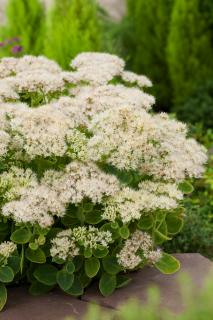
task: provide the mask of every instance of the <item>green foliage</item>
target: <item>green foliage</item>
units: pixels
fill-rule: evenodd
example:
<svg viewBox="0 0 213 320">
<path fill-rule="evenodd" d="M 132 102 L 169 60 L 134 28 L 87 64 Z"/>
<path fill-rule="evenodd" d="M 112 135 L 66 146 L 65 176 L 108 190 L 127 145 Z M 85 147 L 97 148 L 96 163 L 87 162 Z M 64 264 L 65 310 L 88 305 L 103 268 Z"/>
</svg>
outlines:
<svg viewBox="0 0 213 320">
<path fill-rule="evenodd" d="M 196 88 L 186 101 L 182 104 L 177 105 L 175 108 L 175 112 L 177 113 L 177 117 L 181 120 L 185 122 L 189 122 L 193 124 L 202 123 L 205 128 L 213 128 L 213 81 L 210 80 Z"/>
<path fill-rule="evenodd" d="M 2 283 L 0 283 L 0 311 L 1 311 L 6 303 L 7 299 L 7 290 L 4 284 Z"/>
<path fill-rule="evenodd" d="M 128 32 L 125 36 L 128 48 L 130 48 L 130 66 L 138 73 L 142 73 L 149 77 L 153 81 L 154 87 L 153 86 L 154 92 L 157 97 L 157 104 L 164 108 L 168 108 L 170 103 L 170 84 L 166 59 L 166 47 L 169 28 L 170 16 L 173 3 L 173 0 L 128 0 L 128 18 L 130 25 L 131 34 L 128 38 Z"/>
<path fill-rule="evenodd" d="M 4 283 L 9 283 L 13 281 L 14 277 L 14 273 L 12 269 L 13 268 L 11 268 L 7 266 L 4 266 L 0 267 L 0 281 Z"/>
<path fill-rule="evenodd" d="M 44 38 L 45 18 L 45 12 L 43 6 L 39 0 L 9 0 L 6 12 L 7 20 L 6 26 L 1 27 L 0 32 L 0 37 L 2 41 L 8 39 L 12 39 L 15 37 L 19 37 L 19 44 L 23 49 L 22 53 L 27 54 L 34 54 L 36 55 L 41 54 L 43 45 Z M 0 55 L 4 56 L 12 53 L 8 52 L 8 48 L 6 45 L 5 51 L 3 48 L 0 52 Z"/>
<path fill-rule="evenodd" d="M 56 0 L 53 7 L 50 11 L 47 18 L 47 26 L 44 52 L 46 56 L 55 60 L 64 68 L 68 68 L 72 58 L 82 51 L 96 51 L 100 50 L 100 34 L 96 3 L 92 0 L 62 0 L 58 1 Z"/>
<path fill-rule="evenodd" d="M 66 293 L 67 293 L 73 296 L 81 296 L 83 294 L 84 290 L 82 283 L 78 277 L 76 275 L 75 277 L 71 287 L 67 290 L 66 289 Z"/>
<path fill-rule="evenodd" d="M 180 191 L 181 191 L 185 194 L 189 194 L 193 192 L 194 188 L 193 187 L 189 182 L 185 181 L 179 184 L 179 186 Z"/>
<path fill-rule="evenodd" d="M 31 238 L 32 234 L 31 234 L 30 230 L 29 230 L 25 228 L 22 228 L 18 229 L 11 234 L 11 240 L 16 243 L 20 244 L 24 244 L 29 242 Z"/>
<path fill-rule="evenodd" d="M 48 286 L 39 282 L 35 281 L 33 281 L 29 289 L 30 294 L 34 296 L 39 296 L 48 292 L 54 287 L 52 286 Z"/>
<path fill-rule="evenodd" d="M 108 296 L 112 294 L 116 288 L 116 276 L 111 274 L 103 273 L 102 277 L 100 278 L 99 285 L 100 292 L 101 292 L 103 296 Z"/>
<path fill-rule="evenodd" d="M 173 215 L 167 215 L 166 219 L 167 229 L 168 233 L 173 234 L 177 234 L 182 229 L 183 225 L 183 219 L 177 216 Z"/>
<path fill-rule="evenodd" d="M 152 215 L 142 215 L 142 216 L 139 221 L 137 225 L 139 229 L 143 230 L 147 230 L 151 228 L 153 226 L 154 220 Z"/>
<path fill-rule="evenodd" d="M 42 264 L 46 262 L 46 257 L 44 252 L 43 252 L 41 248 L 36 249 L 38 250 L 33 250 L 29 248 L 26 251 L 26 258 L 30 261 L 36 263 Z"/>
<path fill-rule="evenodd" d="M 162 272 L 162 273 L 167 274 L 171 274 L 179 270 L 180 266 L 180 264 L 178 260 L 174 257 L 166 253 L 163 253 L 162 258 L 155 264 L 156 268 Z"/>
<path fill-rule="evenodd" d="M 95 277 L 98 272 L 100 268 L 100 264 L 99 259 L 95 257 L 91 257 L 91 258 L 85 260 L 85 272 L 88 277 L 91 278 Z"/>
<path fill-rule="evenodd" d="M 57 267 L 56 269 L 53 265 L 47 264 L 46 265 L 42 265 L 36 268 L 33 274 L 36 279 L 40 282 L 46 285 L 51 286 L 56 284 Z"/>
<path fill-rule="evenodd" d="M 131 281 L 131 278 L 127 277 L 129 276 L 123 275 L 117 275 L 116 280 L 116 288 L 121 288 L 128 285 Z"/>
<path fill-rule="evenodd" d="M 168 252 L 174 253 L 175 252 L 198 252 L 212 259 L 213 259 L 213 156 L 210 154 L 206 171 L 202 179 L 194 182 L 195 188 L 194 193 L 185 199 L 184 203 L 185 209 L 185 222 L 182 231 L 171 240 L 163 245 L 164 249 Z M 192 133 L 199 140 L 206 145 L 206 147 L 212 150 L 213 142 L 213 132 L 209 129 L 204 137 L 202 127 L 198 126 L 191 129 Z M 171 234 L 177 224 L 172 222 L 170 229 Z M 168 218 L 173 220 L 175 216 Z"/>
<path fill-rule="evenodd" d="M 67 273 L 72 274 L 75 270 L 75 266 L 73 262 L 71 261 L 67 262 L 67 264 L 65 266 L 65 270 L 66 268 Z"/>
<path fill-rule="evenodd" d="M 173 9 L 169 36 L 168 39 L 168 61 L 171 79 L 173 87 L 174 97 L 174 101 L 177 106 L 185 102 L 197 88 L 197 86 L 213 77 L 213 65 L 212 26 L 212 22 L 213 8 L 211 0 L 176 0 Z M 197 112 L 193 108 L 193 112 Z"/>
<path fill-rule="evenodd" d="M 104 258 L 103 259 L 102 261 L 104 270 L 109 274 L 114 275 L 120 272 L 121 270 L 121 268 L 118 263 L 116 257 L 112 257 L 108 256 Z"/>
<path fill-rule="evenodd" d="M 74 279 L 74 275 L 67 272 L 67 271 L 63 269 L 57 272 L 57 282 L 59 286 L 62 290 L 66 291 L 70 289 L 73 283 Z"/>
</svg>

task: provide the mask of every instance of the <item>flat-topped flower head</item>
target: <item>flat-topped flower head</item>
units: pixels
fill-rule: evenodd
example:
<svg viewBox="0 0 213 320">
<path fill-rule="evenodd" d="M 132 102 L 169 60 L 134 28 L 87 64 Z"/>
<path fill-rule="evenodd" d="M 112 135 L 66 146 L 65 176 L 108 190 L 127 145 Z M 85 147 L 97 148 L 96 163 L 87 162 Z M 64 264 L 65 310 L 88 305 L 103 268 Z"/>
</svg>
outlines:
<svg viewBox="0 0 213 320">
<path fill-rule="evenodd" d="M 86 52 L 78 55 L 72 62 L 71 65 L 72 68 L 76 69 L 77 72 L 73 74 L 77 82 L 81 81 L 85 81 L 91 84 L 96 85 L 101 85 L 105 84 L 111 80 L 116 76 L 120 76 L 124 68 L 125 64 L 123 60 L 117 56 L 105 53 Z"/>
</svg>

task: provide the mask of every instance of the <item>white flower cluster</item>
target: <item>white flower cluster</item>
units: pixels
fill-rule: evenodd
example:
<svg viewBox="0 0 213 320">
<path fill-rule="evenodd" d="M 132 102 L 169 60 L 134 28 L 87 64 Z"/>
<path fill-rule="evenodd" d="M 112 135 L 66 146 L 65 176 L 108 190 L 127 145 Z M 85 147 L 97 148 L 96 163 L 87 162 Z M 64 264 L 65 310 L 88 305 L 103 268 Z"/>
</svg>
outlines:
<svg viewBox="0 0 213 320">
<path fill-rule="evenodd" d="M 37 92 L 39 91 L 45 94 L 52 92 L 60 91 L 64 89 L 65 83 L 59 66 L 55 62 L 51 61 L 44 57 L 25 56 L 22 58 L 5 58 L 1 59 L 0 66 L 0 74 L 1 81 L 4 86 L 5 82 L 5 90 L 1 92 L 3 87 L 1 85 L 0 94 L 0 98 L 4 98 L 7 100 L 16 100 L 19 93 L 33 92 Z"/>
<path fill-rule="evenodd" d="M 133 190 L 128 187 L 124 188 L 113 197 L 112 197 L 106 201 L 104 213 L 103 212 L 102 218 L 111 221 L 115 221 L 116 218 L 120 218 L 123 223 L 127 223 L 131 221 L 136 219 L 140 219 L 141 215 L 145 212 L 150 212 L 159 209 L 171 210 L 178 206 L 178 200 L 182 200 L 183 196 L 181 192 L 178 190 L 177 185 L 170 183 L 161 183 L 149 181 L 145 181 L 139 184 L 139 190 Z"/>
<path fill-rule="evenodd" d="M 112 240 L 111 233 L 108 231 L 102 231 L 92 226 L 87 227 L 83 226 L 84 227 L 78 227 L 62 231 L 57 234 L 57 237 L 52 240 L 52 246 L 50 250 L 51 256 L 54 258 L 58 258 L 66 260 L 75 256 L 79 254 L 79 250 L 80 246 L 85 248 L 96 249 L 100 245 L 107 248 L 109 244 Z"/>
<path fill-rule="evenodd" d="M 178 181 L 182 180 L 186 177 L 199 177 L 203 172 L 203 164 L 207 159 L 205 149 L 194 140 L 186 138 L 186 126 L 179 122 L 170 119 L 166 114 L 162 114 L 153 116 L 144 110 L 138 110 L 131 106 L 123 106 L 115 109 L 109 109 L 95 116 L 91 122 L 89 128 L 93 133 L 93 137 L 88 141 L 89 157 L 95 161 L 100 161 L 104 157 L 108 163 L 113 165 L 121 169 L 132 169 L 139 170 L 142 174 L 146 174 L 152 176 L 156 179 L 173 180 Z"/>
<path fill-rule="evenodd" d="M 0 244 L 0 256 L 1 256 L 7 259 L 16 249 L 16 244 L 10 241 L 5 241 Z"/>
<path fill-rule="evenodd" d="M 125 269 L 133 269 L 137 267 L 140 263 L 146 261 L 144 260 L 148 260 L 148 263 L 153 264 L 154 264 L 160 259 L 162 255 L 160 249 L 154 250 L 153 249 L 153 244 L 151 236 L 147 233 L 140 231 L 135 231 L 132 235 L 132 237 L 126 241 L 121 251 L 117 255 L 118 263 Z M 140 253 L 140 255 L 138 251 L 142 251 Z"/>
<path fill-rule="evenodd" d="M 17 222 L 36 224 L 37 223 L 43 228 L 51 226 L 54 222 L 54 216 L 61 217 L 65 215 L 67 207 L 69 203 L 79 204 L 83 199 L 87 198 L 91 199 L 93 203 L 101 203 L 103 197 L 114 196 L 119 189 L 119 183 L 115 176 L 104 173 L 94 163 L 83 164 L 77 161 L 73 161 L 65 167 L 64 171 L 46 170 L 44 176 L 40 182 L 30 169 L 25 170 L 12 166 L 11 171 L 3 173 L 0 177 L 0 189 L 7 201 L 2 208 L 2 215 L 6 217 L 10 217 Z"/>
<path fill-rule="evenodd" d="M 125 63 L 122 59 L 110 54 L 89 52 L 78 55 L 71 63 L 72 71 L 64 71 L 54 62 L 44 57 L 2 58 L 0 64 L 0 162 L 8 164 L 0 175 L 1 215 L 11 219 L 16 223 L 25 223 L 47 228 L 52 226 L 65 216 L 70 205 L 81 206 L 83 201 L 90 201 L 100 210 L 101 224 L 117 221 L 127 224 L 139 219 L 143 215 L 158 209 L 169 210 L 176 208 L 183 196 L 178 187 L 178 183 L 189 177 L 199 177 L 203 171 L 203 164 L 207 161 L 206 150 L 193 139 L 188 138 L 186 126 L 163 113 L 155 115 L 151 109 L 155 101 L 154 97 L 144 92 L 142 88 L 151 86 L 150 80 L 143 76 L 124 70 Z M 60 232 L 52 241 L 51 256 L 65 260 L 79 254 L 81 248 L 95 249 L 100 245 L 107 248 L 112 241 L 112 233 L 87 225 Z M 153 249 L 152 239 L 148 234 L 136 230 L 132 237 L 126 240 L 123 248 L 117 257 L 120 264 L 126 269 L 133 269 L 145 260 L 153 265 L 161 256 L 161 251 Z M 102 168 L 118 170 L 134 171 L 145 179 L 133 189 L 130 184 L 124 184 L 113 174 L 108 174 Z"/>
<path fill-rule="evenodd" d="M 58 200 L 65 204 L 72 203 L 78 204 L 85 198 L 91 199 L 93 203 L 101 203 L 103 197 L 115 195 L 115 194 L 119 189 L 119 183 L 116 177 L 110 175 L 103 172 L 93 163 L 82 163 L 77 161 L 73 161 L 65 167 L 65 170 L 60 172 L 54 171 L 46 171 L 41 183 L 48 185 L 52 190 L 58 194 Z"/>
<path fill-rule="evenodd" d="M 25 170 L 24 169 L 13 166 L 12 166 L 9 171 L 6 171 L 1 174 L 0 175 L 0 191 L 6 201 L 11 201 L 21 196 L 23 190 L 27 187 L 37 187 L 37 181 L 36 174 L 32 172 L 33 171 L 29 169 Z"/>
</svg>

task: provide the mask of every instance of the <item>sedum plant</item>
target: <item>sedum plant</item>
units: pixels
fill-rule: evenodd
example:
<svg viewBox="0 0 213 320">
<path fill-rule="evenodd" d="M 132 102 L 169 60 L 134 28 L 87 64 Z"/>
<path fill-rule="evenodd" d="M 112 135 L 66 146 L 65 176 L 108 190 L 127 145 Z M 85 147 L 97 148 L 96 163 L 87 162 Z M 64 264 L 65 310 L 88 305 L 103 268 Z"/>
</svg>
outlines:
<svg viewBox="0 0 213 320">
<path fill-rule="evenodd" d="M 44 57 L 25 56 L 21 58 L 3 58 L 0 62 L 0 195 L 1 199 L 0 232 L 0 304 L 1 310 L 6 302 L 6 284 L 26 282 L 30 284 L 30 294 L 37 295 L 51 290 L 57 285 L 68 294 L 79 297 L 94 280 L 99 280 L 99 290 L 105 297 L 129 282 L 128 271 L 140 269 L 147 265 L 153 266 L 167 275 L 179 270 L 179 262 L 173 257 L 160 249 L 160 245 L 179 232 L 183 224 L 184 210 L 182 206 L 183 194 L 192 192 L 192 187 L 188 180 L 193 177 L 200 177 L 203 171 L 203 164 L 207 161 L 206 150 L 193 139 L 187 137 L 186 125 L 171 118 L 166 113 L 154 114 L 151 109 L 155 101 L 152 96 L 144 92 L 143 88 L 152 84 L 147 78 L 124 70 L 124 61 L 116 56 L 103 53 L 81 53 L 73 60 L 69 71 L 64 71 L 54 62 Z"/>
</svg>

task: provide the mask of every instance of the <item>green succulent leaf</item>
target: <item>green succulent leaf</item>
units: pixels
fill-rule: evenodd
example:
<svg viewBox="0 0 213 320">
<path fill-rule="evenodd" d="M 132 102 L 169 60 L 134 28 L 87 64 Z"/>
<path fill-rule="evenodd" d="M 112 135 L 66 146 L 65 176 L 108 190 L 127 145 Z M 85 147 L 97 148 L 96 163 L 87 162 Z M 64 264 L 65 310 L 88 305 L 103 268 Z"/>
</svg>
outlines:
<svg viewBox="0 0 213 320">
<path fill-rule="evenodd" d="M 101 247 L 101 246 L 95 249 L 93 249 L 93 255 L 98 258 L 102 258 L 106 256 L 107 256 L 107 255 L 109 252 L 107 248 L 105 247 Z"/>
<path fill-rule="evenodd" d="M 36 279 L 40 282 L 48 286 L 52 286 L 56 284 L 56 277 L 58 270 L 54 266 L 47 264 L 45 264 L 37 267 L 33 274 Z"/>
<path fill-rule="evenodd" d="M 170 238 L 169 237 L 158 230 L 155 230 L 154 233 L 154 240 L 155 244 L 159 244 L 164 243 L 162 242 L 172 239 Z"/>
<path fill-rule="evenodd" d="M 85 248 L 84 251 L 84 256 L 85 258 L 89 258 L 92 257 L 92 249 L 88 248 Z"/>
<path fill-rule="evenodd" d="M 4 266 L 0 267 L 0 281 L 4 283 L 9 283 L 13 281 L 14 277 L 14 273 L 12 268 L 8 266 Z"/>
<path fill-rule="evenodd" d="M 126 286 L 131 282 L 131 278 L 127 277 L 129 276 L 123 275 L 117 275 L 116 279 L 117 281 L 116 289 L 117 288 L 121 288 Z"/>
<path fill-rule="evenodd" d="M 10 238 L 11 240 L 12 241 L 19 244 L 25 244 L 29 242 L 32 236 L 32 234 L 30 230 L 25 228 L 21 228 L 19 229 L 18 229 L 12 233 Z"/>
<path fill-rule="evenodd" d="M 53 286 L 48 286 L 42 283 L 35 281 L 31 284 L 31 285 L 29 289 L 29 293 L 34 296 L 38 296 L 46 293 L 53 289 Z"/>
<path fill-rule="evenodd" d="M 164 274 L 171 274 L 177 272 L 180 268 L 180 263 L 176 258 L 169 254 L 165 253 L 163 253 L 161 258 L 156 264 L 155 262 L 155 267 Z"/>
<path fill-rule="evenodd" d="M 83 295 L 84 289 L 82 284 L 79 278 L 75 276 L 72 286 L 67 290 L 66 289 L 66 293 L 67 293 L 73 296 L 79 296 Z"/>
<path fill-rule="evenodd" d="M 170 214 L 166 217 L 166 220 L 168 233 L 173 234 L 177 234 L 182 229 L 184 221 L 183 220 L 183 219 L 177 216 Z"/>
<path fill-rule="evenodd" d="M 80 269 L 83 265 L 84 261 L 84 257 L 80 255 L 79 255 L 75 257 L 74 256 L 73 262 L 75 266 L 75 271 L 79 271 Z"/>
<path fill-rule="evenodd" d="M 20 270 L 20 260 L 21 260 L 19 256 L 10 256 L 7 261 L 8 266 L 12 268 L 14 273 L 17 274 Z"/>
<path fill-rule="evenodd" d="M 52 260 L 54 263 L 61 265 L 65 263 L 65 261 L 64 260 L 57 257 L 53 257 Z"/>
<path fill-rule="evenodd" d="M 116 276 L 114 275 L 112 275 L 105 273 L 101 276 L 99 283 L 99 289 L 102 295 L 106 297 L 112 294 L 116 288 L 117 284 L 116 280 Z"/>
<path fill-rule="evenodd" d="M 58 270 L 56 277 L 57 282 L 60 288 L 65 291 L 69 289 L 72 285 L 74 280 L 74 275 L 69 273 L 64 269 L 63 269 L 59 271 Z"/>
<path fill-rule="evenodd" d="M 39 246 L 37 243 L 33 242 L 31 243 L 29 243 L 29 248 L 32 250 L 37 250 Z"/>
<path fill-rule="evenodd" d="M 7 301 L 7 290 L 4 284 L 2 283 L 0 283 L 0 310 L 1 312 L 4 307 Z"/>
<path fill-rule="evenodd" d="M 119 229 L 119 233 L 121 237 L 121 238 L 126 239 L 128 238 L 130 234 L 129 229 L 126 225 L 124 225 Z"/>
<path fill-rule="evenodd" d="M 84 273 L 86 272 L 82 272 L 79 276 L 79 279 L 84 289 L 85 288 L 86 288 L 92 280 L 92 278 L 90 278 Z"/>
<path fill-rule="evenodd" d="M 102 259 L 103 267 L 106 272 L 111 275 L 114 275 L 120 272 L 121 270 L 121 268 L 117 261 L 116 257 L 106 256 L 108 257 L 106 257 Z"/>
<path fill-rule="evenodd" d="M 139 221 L 137 225 L 139 229 L 143 230 L 147 230 L 151 228 L 153 226 L 154 222 L 153 216 L 151 215 L 142 215 L 142 216 Z"/>
<path fill-rule="evenodd" d="M 42 264 L 46 262 L 46 257 L 44 251 L 40 248 L 39 248 L 36 250 L 32 250 L 29 248 L 27 248 L 26 253 L 26 258 L 30 261 L 35 263 Z"/>
<path fill-rule="evenodd" d="M 73 262 L 72 261 L 68 261 L 65 266 L 66 271 L 70 274 L 74 273 L 75 269 L 75 266 Z"/>
<path fill-rule="evenodd" d="M 99 210 L 92 210 L 94 211 L 87 212 L 85 215 L 85 222 L 89 224 L 95 224 L 93 225 L 100 223 L 98 222 L 102 221 L 102 212 Z"/>
<path fill-rule="evenodd" d="M 94 205 L 92 205 L 94 204 L 90 202 L 86 202 L 84 203 L 83 204 L 83 210 L 86 212 L 93 212 Z"/>
<path fill-rule="evenodd" d="M 184 194 L 188 194 L 192 193 L 194 189 L 192 185 L 187 181 L 185 181 L 181 183 L 178 185 L 179 190 L 183 192 Z"/>
<path fill-rule="evenodd" d="M 95 277 L 98 272 L 100 268 L 100 263 L 99 259 L 95 257 L 91 257 L 91 258 L 85 260 L 85 272 L 88 277 L 91 278 Z"/>
</svg>

